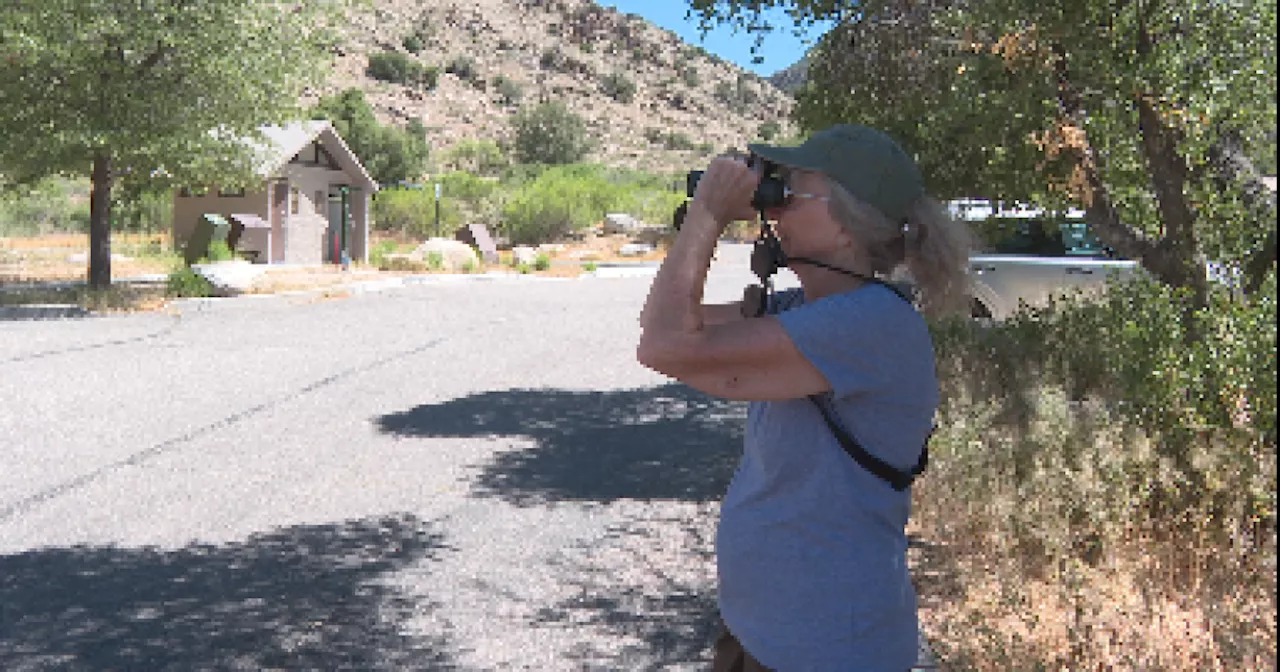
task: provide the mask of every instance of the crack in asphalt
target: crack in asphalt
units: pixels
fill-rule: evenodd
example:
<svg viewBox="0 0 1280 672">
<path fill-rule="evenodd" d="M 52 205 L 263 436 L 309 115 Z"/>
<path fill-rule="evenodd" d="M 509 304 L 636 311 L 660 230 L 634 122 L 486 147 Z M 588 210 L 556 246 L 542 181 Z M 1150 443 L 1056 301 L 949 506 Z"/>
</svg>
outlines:
<svg viewBox="0 0 1280 672">
<path fill-rule="evenodd" d="M 308 384 L 287 395 L 255 405 L 183 434 L 147 448 L 69 480 L 55 485 L 0 508 L 0 522 L 6 521 L 35 507 L 53 500 L 127 467 L 139 465 L 151 459 L 179 448 L 184 444 L 290 402 L 349 377 L 368 372 L 396 361 L 424 352 L 441 344 L 447 339 L 439 338 L 409 349 L 400 351 L 330 375 Z"/>
<path fill-rule="evenodd" d="M 179 314 L 173 318 L 167 327 L 151 333 L 122 339 L 118 339 L 65 348 L 50 350 L 22 355 L 8 359 L 0 360 L 0 364 L 9 364 L 25 362 L 59 355 L 90 351 L 115 346 L 135 344 L 162 338 L 172 333 L 181 325 L 182 318 Z"/>
</svg>

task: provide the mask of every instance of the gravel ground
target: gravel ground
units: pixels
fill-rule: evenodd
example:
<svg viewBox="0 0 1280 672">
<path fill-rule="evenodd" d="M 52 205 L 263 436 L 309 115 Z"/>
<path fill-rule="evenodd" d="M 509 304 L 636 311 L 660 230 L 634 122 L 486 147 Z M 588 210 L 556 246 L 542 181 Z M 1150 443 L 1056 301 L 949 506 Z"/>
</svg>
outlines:
<svg viewBox="0 0 1280 672">
<path fill-rule="evenodd" d="M 0 506 L 0 670 L 62 670 L 692 670 L 705 668 L 715 625 L 712 532 L 720 498 L 736 463 L 744 408 L 674 385 L 635 363 L 636 319 L 650 280 L 640 273 L 562 281 L 524 278 L 433 282 L 339 296 L 319 294 L 186 302 L 165 313 L 48 321 L 0 320 Z M 732 300 L 748 280 L 745 246 L 730 246 L 714 268 L 708 299 Z"/>
</svg>

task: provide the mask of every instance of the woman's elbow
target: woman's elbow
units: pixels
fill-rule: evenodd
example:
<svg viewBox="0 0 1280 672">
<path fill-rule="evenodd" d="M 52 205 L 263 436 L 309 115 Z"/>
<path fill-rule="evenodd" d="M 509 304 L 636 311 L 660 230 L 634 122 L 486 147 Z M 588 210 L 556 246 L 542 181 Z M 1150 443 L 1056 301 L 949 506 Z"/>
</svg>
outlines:
<svg viewBox="0 0 1280 672">
<path fill-rule="evenodd" d="M 637 348 L 637 361 L 644 366 L 665 375 L 676 377 L 679 369 L 680 358 L 671 344 L 651 335 L 642 335 Z"/>
</svg>

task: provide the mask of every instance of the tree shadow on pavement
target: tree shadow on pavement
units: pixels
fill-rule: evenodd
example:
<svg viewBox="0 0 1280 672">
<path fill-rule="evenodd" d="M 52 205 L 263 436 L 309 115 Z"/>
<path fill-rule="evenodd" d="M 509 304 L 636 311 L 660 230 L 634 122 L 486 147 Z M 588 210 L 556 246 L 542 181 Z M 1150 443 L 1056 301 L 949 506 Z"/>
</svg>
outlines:
<svg viewBox="0 0 1280 672">
<path fill-rule="evenodd" d="M 530 438 L 537 446 L 501 453 L 484 469 L 473 486 L 478 495 L 496 496 L 521 506 L 557 501 L 674 500 L 701 502 L 720 500 L 740 457 L 745 404 L 716 399 L 676 383 L 655 388 L 605 391 L 578 391 L 558 389 L 522 389 L 483 393 L 379 417 L 377 423 L 382 432 L 404 437 L 462 437 L 517 436 Z"/>
<path fill-rule="evenodd" d="M 669 515 L 611 529 L 604 539 L 569 550 L 562 561 L 577 595 L 539 610 L 540 623 L 593 629 L 607 633 L 607 637 L 589 640 L 610 642 L 599 648 L 585 643 L 570 656 L 577 669 L 621 669 L 641 671 L 703 670 L 709 666 L 711 649 L 719 624 L 713 572 L 709 571 L 713 563 L 712 525 L 707 525 L 707 518 L 695 512 L 693 516 Z"/>
<path fill-rule="evenodd" d="M 455 670 L 444 638 L 408 636 L 401 630 L 418 605 L 401 597 L 386 581 L 390 573 L 431 558 L 441 547 L 441 537 L 421 521 L 407 516 L 357 520 L 327 525 L 293 527 L 222 546 L 195 544 L 169 551 L 152 548 L 88 547 L 43 548 L 0 557 L 0 670 L 122 670 L 269 669 Z"/>
</svg>

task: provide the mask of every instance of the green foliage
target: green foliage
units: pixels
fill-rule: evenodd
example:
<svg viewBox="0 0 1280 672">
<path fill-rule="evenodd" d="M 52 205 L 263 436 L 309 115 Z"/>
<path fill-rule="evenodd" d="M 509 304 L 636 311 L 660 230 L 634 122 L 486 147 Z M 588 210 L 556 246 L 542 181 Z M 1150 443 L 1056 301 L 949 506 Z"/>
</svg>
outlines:
<svg viewBox="0 0 1280 672">
<path fill-rule="evenodd" d="M 400 246 L 393 240 L 382 240 L 372 246 L 369 255 L 369 264 L 375 268 L 383 268 L 387 266 L 387 256 L 396 253 Z"/>
<path fill-rule="evenodd" d="M 603 93 L 618 102 L 625 104 L 633 103 L 637 87 L 633 81 L 621 73 L 611 73 L 601 79 L 600 85 Z"/>
<path fill-rule="evenodd" d="M 434 189 L 429 185 L 425 188 L 390 188 L 381 190 L 373 199 L 374 224 L 379 230 L 394 231 L 423 238 L 431 237 L 436 234 L 435 203 Z M 440 236 L 452 238 L 452 232 L 463 223 L 457 201 L 442 196 L 440 203 Z"/>
<path fill-rule="evenodd" d="M 552 168 L 546 171 L 531 183 L 516 191 L 507 203 L 503 213 L 503 228 L 512 244 L 540 244 L 555 241 L 572 232 L 597 223 L 623 200 L 622 189 L 608 180 L 598 167 L 571 165 Z"/>
<path fill-rule="evenodd" d="M 501 146 L 493 140 L 475 139 L 467 139 L 459 142 L 446 153 L 445 163 L 455 170 L 487 176 L 498 176 L 510 163 Z"/>
<path fill-rule="evenodd" d="M 1236 258 L 1254 255 L 1261 262 L 1250 283 L 1256 285 L 1275 259 L 1275 198 L 1245 198 L 1246 180 L 1228 179 L 1233 163 L 1216 159 L 1239 134 L 1245 161 L 1273 154 L 1276 113 L 1275 0 L 1247 3 L 1200 0 L 1176 4 L 1116 3 L 1094 0 L 1069 4 L 997 0 L 978 4 L 954 2 L 912 7 L 887 0 L 862 3 L 856 16 L 827 0 L 766 1 L 765 5 L 794 8 L 796 22 L 845 18 L 815 50 L 807 87 L 799 93 L 797 119 L 809 130 L 840 122 L 863 123 L 887 130 L 918 156 L 933 192 L 944 198 L 977 195 L 1000 200 L 1089 205 L 1089 222 L 1109 246 L 1137 260 L 1164 282 L 1205 294 L 1197 257 L 1219 241 L 1231 239 L 1249 249 L 1225 253 Z M 754 8 L 739 0 L 693 1 L 703 18 L 752 23 Z M 1214 201 L 1251 201 L 1242 208 L 1216 208 Z"/>
<path fill-rule="evenodd" d="M 537 271 L 545 271 L 549 269 L 551 265 L 551 260 L 549 255 L 542 253 L 535 255 L 535 260 L 532 268 Z"/>
<path fill-rule="evenodd" d="M 758 129 L 757 133 L 759 138 L 765 142 L 773 142 L 781 133 L 781 125 L 775 121 L 769 121 L 761 124 Z"/>
<path fill-rule="evenodd" d="M 740 76 L 735 82 L 718 81 L 714 89 L 714 97 L 724 105 L 735 108 L 746 108 L 759 103 L 759 94 L 757 90 L 748 84 L 749 79 Z"/>
<path fill-rule="evenodd" d="M 302 93 L 325 78 L 337 30 L 350 4 L 344 0 L 298 3 L 285 12 L 272 0 L 230 0 L 203 4 L 132 2 L 8 3 L 0 16 L 0 38 L 6 64 L 0 70 L 0 163 L 9 179 L 28 183 L 49 174 L 85 175 L 95 163 L 101 168 L 109 166 L 120 187 L 128 183 L 161 184 L 230 183 L 252 179 L 255 157 L 248 139 L 257 137 L 260 126 L 294 120 Z M 106 210 L 91 213 L 90 282 L 97 289 L 110 284 L 109 246 L 110 216 Z"/>
<path fill-rule="evenodd" d="M 494 83 L 501 103 L 507 106 L 515 106 L 520 102 L 524 94 L 523 89 L 518 83 L 511 79 L 504 76 L 500 76 L 495 79 Z"/>
<path fill-rule="evenodd" d="M 402 40 L 402 46 L 410 53 L 415 55 L 419 53 L 424 49 L 425 45 L 423 38 L 419 33 L 415 32 L 405 36 Z"/>
<path fill-rule="evenodd" d="M 427 264 L 429 269 L 433 271 L 441 271 L 444 267 L 444 254 L 438 251 L 432 251 L 427 253 Z"/>
<path fill-rule="evenodd" d="M 82 233 L 88 230 L 89 219 L 88 186 L 85 182 L 55 176 L 43 179 L 28 186 L 20 186 L 0 191 L 0 237 L 15 236 L 30 236 L 58 232 L 73 232 Z"/>
<path fill-rule="evenodd" d="M 215 295 L 215 288 L 207 279 L 189 267 L 182 265 L 169 272 L 166 283 L 166 292 L 169 296 L 182 298 L 195 297 L 210 297 Z"/>
<path fill-rule="evenodd" d="M 1059 390 L 1070 402 L 1099 405 L 1130 433 L 1110 436 L 1110 453 L 1129 453 L 1139 450 L 1138 442 L 1152 441 L 1158 469 L 1173 474 L 1157 484 L 1133 482 L 1124 472 L 1115 473 L 1114 492 L 1097 494 L 1100 500 L 1133 501 L 1150 516 L 1169 507 L 1203 509 L 1213 512 L 1215 525 L 1264 523 L 1269 529 L 1275 522 L 1275 473 L 1267 470 L 1265 455 L 1273 457 L 1276 438 L 1276 288 L 1274 280 L 1250 302 L 1233 301 L 1223 291 L 1215 294 L 1208 308 L 1197 308 L 1188 293 L 1143 278 L 1111 286 L 1103 298 L 1061 297 L 1047 308 L 1023 311 L 1006 322 L 980 327 L 961 322 L 935 325 L 934 336 L 942 378 L 951 382 L 944 396 L 948 404 L 984 405 L 1000 415 L 999 422 L 1032 431 L 1043 390 Z M 1077 452 L 1057 456 L 1075 469 L 1084 468 L 1079 451 L 1091 450 L 1085 441 L 1063 443 L 1058 449 Z M 1036 459 L 1031 454 L 1010 456 L 1016 473 L 1031 474 L 1030 467 L 1016 461 Z M 1079 494 L 1044 492 L 1046 498 L 1062 496 L 1085 507 Z M 963 420 L 944 407 L 944 414 L 973 429 L 974 420 Z"/>
<path fill-rule="evenodd" d="M 460 55 L 451 60 L 446 67 L 445 71 L 456 76 L 462 80 L 477 83 L 482 87 L 483 85 L 483 80 L 479 75 L 475 61 L 472 57 L 464 55 Z"/>
<path fill-rule="evenodd" d="M 680 78 L 689 88 L 695 88 L 701 86 L 701 78 L 696 68 L 690 65 L 682 65 L 679 69 Z"/>
<path fill-rule="evenodd" d="M 697 147 L 690 138 L 682 132 L 676 131 L 672 131 L 665 139 L 665 145 L 667 149 L 676 150 L 691 150 Z"/>
<path fill-rule="evenodd" d="M 593 148 L 585 121 L 557 100 L 520 110 L 513 119 L 514 141 L 513 149 L 517 160 L 522 163 L 538 163 L 552 165 L 570 164 L 581 160 Z"/>
<path fill-rule="evenodd" d="M 558 47 L 552 47 L 543 51 L 538 62 L 543 69 L 573 75 L 593 75 L 593 69 L 591 65 L 571 56 Z M 590 52 L 585 43 L 582 47 L 583 51 Z"/>
<path fill-rule="evenodd" d="M 236 257 L 225 240 L 212 240 L 209 244 L 205 255 L 202 260 L 208 262 L 220 262 L 232 260 Z"/>
<path fill-rule="evenodd" d="M 158 188 L 134 188 L 127 184 L 125 189 L 118 190 L 112 214 L 112 230 L 155 232 L 170 230 L 172 225 L 173 203 L 173 190 Z"/>
<path fill-rule="evenodd" d="M 361 161 L 375 181 L 381 184 L 392 184 L 415 179 L 423 173 L 429 154 L 425 129 L 418 120 L 411 120 L 406 129 L 379 124 L 361 89 L 351 88 L 337 95 L 320 100 L 311 111 L 312 118 L 327 119 L 332 122 L 338 133 Z"/>
<path fill-rule="evenodd" d="M 671 214 L 684 198 L 682 194 L 671 190 L 672 177 L 590 165 L 568 165 L 545 169 L 519 187 L 507 198 L 502 214 L 502 229 L 513 244 L 541 244 L 561 239 L 570 233 L 598 223 L 609 213 L 627 213 L 644 222 L 664 223 L 670 220 Z"/>
<path fill-rule="evenodd" d="M 426 66 L 410 56 L 394 51 L 379 52 L 368 55 L 367 75 L 375 79 L 402 85 L 427 89 L 434 89 L 438 80 L 438 68 Z"/>
</svg>

